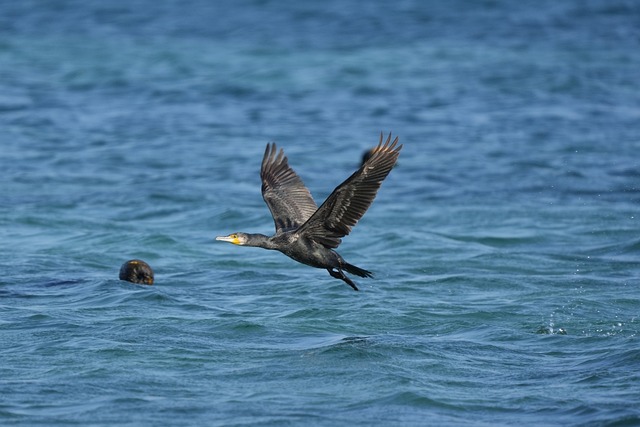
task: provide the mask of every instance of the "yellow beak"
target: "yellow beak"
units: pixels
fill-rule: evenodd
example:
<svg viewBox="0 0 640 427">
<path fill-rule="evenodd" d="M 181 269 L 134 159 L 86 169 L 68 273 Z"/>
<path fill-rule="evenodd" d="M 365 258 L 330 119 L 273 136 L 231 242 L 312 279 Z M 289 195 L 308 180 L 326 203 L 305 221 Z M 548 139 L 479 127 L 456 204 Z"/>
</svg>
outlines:
<svg viewBox="0 0 640 427">
<path fill-rule="evenodd" d="M 236 237 L 232 237 L 231 235 L 229 236 L 220 236 L 216 237 L 216 240 L 221 241 L 229 242 L 236 245 L 240 244 L 240 242 L 237 236 Z"/>
</svg>

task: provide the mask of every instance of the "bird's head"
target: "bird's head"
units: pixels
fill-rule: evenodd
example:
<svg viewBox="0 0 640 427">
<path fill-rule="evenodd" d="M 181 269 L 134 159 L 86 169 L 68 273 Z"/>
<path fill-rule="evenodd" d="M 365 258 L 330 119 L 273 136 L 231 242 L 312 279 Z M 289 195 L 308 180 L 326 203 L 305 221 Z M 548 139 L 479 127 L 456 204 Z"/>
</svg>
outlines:
<svg viewBox="0 0 640 427">
<path fill-rule="evenodd" d="M 228 242 L 232 243 L 236 245 L 244 245 L 248 242 L 248 237 L 246 233 L 242 233 L 238 232 L 237 233 L 233 233 L 227 236 L 220 236 L 216 237 L 216 240 Z"/>
</svg>

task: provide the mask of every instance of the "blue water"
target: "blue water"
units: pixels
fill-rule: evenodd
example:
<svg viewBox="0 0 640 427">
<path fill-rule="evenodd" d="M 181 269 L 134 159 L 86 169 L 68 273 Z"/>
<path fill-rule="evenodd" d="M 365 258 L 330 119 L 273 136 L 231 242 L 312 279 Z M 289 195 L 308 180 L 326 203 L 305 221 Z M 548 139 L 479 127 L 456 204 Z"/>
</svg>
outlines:
<svg viewBox="0 0 640 427">
<path fill-rule="evenodd" d="M 346 425 L 640 425 L 640 3 L 633 1 L 360 1 L 108 1 L 1 1 L 0 42 L 0 424 L 61 426 Z M 338 249 L 347 261 L 375 273 L 375 279 L 354 278 L 362 292 L 356 292 L 324 271 L 300 265 L 278 253 L 214 242 L 214 236 L 239 231 L 271 233 L 274 225 L 260 195 L 259 166 L 266 142 L 278 142 L 319 203 L 356 168 L 363 151 L 375 145 L 381 131 L 397 134 L 404 145 L 397 167 L 390 173 L 372 207 Z M 120 264 L 137 257 L 153 265 L 157 281 L 151 288 L 117 280 Z"/>
</svg>

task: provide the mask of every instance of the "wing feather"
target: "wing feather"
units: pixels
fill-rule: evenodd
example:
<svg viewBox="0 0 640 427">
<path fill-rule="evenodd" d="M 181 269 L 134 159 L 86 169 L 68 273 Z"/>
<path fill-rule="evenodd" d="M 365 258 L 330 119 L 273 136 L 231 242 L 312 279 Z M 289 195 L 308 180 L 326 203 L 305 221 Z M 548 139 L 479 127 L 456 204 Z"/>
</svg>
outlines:
<svg viewBox="0 0 640 427">
<path fill-rule="evenodd" d="M 271 143 L 266 146 L 261 168 L 262 192 L 263 198 L 271 213 L 275 223 L 276 233 L 298 228 L 308 220 L 318 208 L 308 190 L 298 175 L 289 167 L 287 158 L 281 148 L 278 153 L 276 143 Z"/>
<path fill-rule="evenodd" d="M 372 203 L 382 182 L 387 176 L 397 161 L 402 145 L 397 145 L 398 141 L 397 136 L 391 143 L 391 133 L 383 145 L 383 137 L 381 133 L 379 145 L 371 151 L 371 155 L 360 168 L 336 188 L 324 202 L 300 229 L 300 233 L 329 248 L 337 248 L 341 242 L 341 238 L 349 234 L 352 229 L 368 209 Z"/>
</svg>

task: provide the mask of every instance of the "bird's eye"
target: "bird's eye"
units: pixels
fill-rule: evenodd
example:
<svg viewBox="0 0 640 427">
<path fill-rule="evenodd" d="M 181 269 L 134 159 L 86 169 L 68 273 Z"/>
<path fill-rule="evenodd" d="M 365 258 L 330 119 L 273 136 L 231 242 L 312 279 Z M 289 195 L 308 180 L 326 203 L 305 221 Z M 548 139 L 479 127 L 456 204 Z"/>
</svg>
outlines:
<svg viewBox="0 0 640 427">
<path fill-rule="evenodd" d="M 234 239 L 236 239 L 238 237 L 237 234 L 231 234 L 230 237 Z"/>
</svg>

